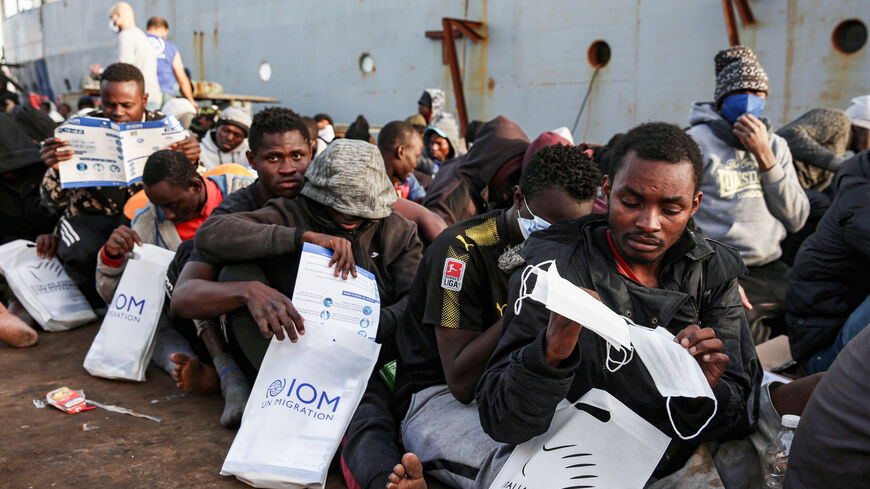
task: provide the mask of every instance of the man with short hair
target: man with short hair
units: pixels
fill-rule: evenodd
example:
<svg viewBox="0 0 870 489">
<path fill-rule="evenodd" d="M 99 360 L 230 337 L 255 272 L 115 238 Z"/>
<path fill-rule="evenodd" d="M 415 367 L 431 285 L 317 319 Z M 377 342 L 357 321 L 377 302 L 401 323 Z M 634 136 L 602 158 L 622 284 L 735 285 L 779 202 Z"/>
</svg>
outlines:
<svg viewBox="0 0 870 489">
<path fill-rule="evenodd" d="M 133 244 L 149 243 L 173 251 L 177 250 L 181 243 L 192 239 L 196 231 L 205 220 L 222 202 L 226 196 L 253 183 L 253 179 L 228 173 L 204 178 L 197 173 L 196 169 L 181 152 L 170 150 L 160 150 L 149 156 L 143 169 L 142 182 L 148 201 L 147 206 L 137 211 L 130 228 L 123 225 L 114 230 L 100 251 L 97 266 L 97 289 L 106 304 L 111 300 L 125 267 L 128 254 L 133 251 Z"/>
<path fill-rule="evenodd" d="M 611 169 L 603 180 L 602 191 L 609 204 L 608 216 L 595 214 L 557 224 L 530 236 L 520 254 L 530 266 L 554 259 L 562 278 L 598 297 L 609 308 L 643 326 L 664 327 L 694 357 L 717 399 L 715 414 L 695 438 L 684 442 L 675 431 L 694 432 L 710 417 L 714 402 L 706 399 L 662 398 L 638 355 L 613 373 L 606 368 L 607 343 L 602 337 L 528 299 L 517 314 L 513 305 L 521 298 L 522 271 L 516 271 L 510 279 L 503 333 L 475 392 L 482 429 L 493 438 L 468 435 L 464 443 L 473 451 L 493 454 L 486 470 L 471 476 L 476 487 L 488 487 L 515 446 L 546 432 L 562 399 L 575 402 L 592 388 L 602 389 L 672 439 L 652 477 L 661 478 L 682 467 L 700 442 L 736 438 L 750 433 L 756 425 L 761 374 L 741 302 L 736 279 L 745 269 L 736 253 L 696 231 L 689 220 L 701 204 L 700 182 L 703 176 L 703 160 L 698 146 L 676 125 L 656 122 L 643 124 L 629 131 L 617 144 Z M 399 468 L 390 477 L 394 485 L 405 472 Z M 406 455 L 408 465 L 415 471 L 416 457 Z"/>
<path fill-rule="evenodd" d="M 162 104 L 162 95 L 157 74 L 157 56 L 143 31 L 136 26 L 133 8 L 126 2 L 119 2 L 113 6 L 110 12 L 110 28 L 118 34 L 118 62 L 131 64 L 139 69 L 144 77 L 145 92 L 148 96 L 146 103 L 148 110 L 157 110 Z M 97 64 L 91 66 L 91 72 L 99 75 L 103 68 Z"/>
<path fill-rule="evenodd" d="M 176 45 L 167 39 L 169 28 L 168 23 L 163 17 L 153 17 L 148 20 L 146 28 L 146 35 L 157 57 L 157 76 L 162 94 L 161 106 L 176 96 L 174 85 L 176 79 L 181 93 L 197 110 L 198 107 L 193 97 L 192 87 L 189 79 L 185 71 L 179 50 Z"/>
<path fill-rule="evenodd" d="M 474 389 L 498 341 L 508 303 L 508 281 L 511 273 L 523 263 L 519 253 L 525 241 L 531 234 L 559 221 L 582 217 L 590 212 L 601 176 L 591 159 L 577 147 L 554 145 L 539 150 L 525 168 L 513 195 L 514 205 L 506 209 L 494 210 L 451 226 L 427 249 L 409 295 L 409 308 L 397 332 L 399 359 L 396 371 L 396 391 L 392 419 L 402 420 L 402 438 L 406 449 L 419 455 L 435 476 L 452 485 L 459 485 L 456 465 L 444 460 L 460 461 L 464 467 L 479 468 L 484 462 L 473 453 L 459 454 L 456 450 L 464 446 L 463 439 L 470 430 L 482 434 L 475 405 L 466 405 L 473 400 Z M 348 431 L 348 442 L 343 453 L 360 486 L 365 489 L 383 486 L 385 478 L 401 455 L 397 446 L 373 446 L 385 434 L 398 439 L 398 422 L 382 435 L 354 428 L 373 421 L 354 418 Z M 374 393 L 367 393 L 363 401 L 375 402 Z M 369 382 L 369 389 L 375 391 L 384 387 Z M 380 402 L 393 399 L 384 392 Z"/>
<path fill-rule="evenodd" d="M 94 265 L 99 249 L 115 229 L 126 222 L 123 212 L 124 205 L 129 197 L 143 188 L 140 182 L 126 187 L 61 188 L 57 164 L 72 159 L 73 151 L 65 148 L 69 143 L 58 138 L 51 137 L 42 142 L 41 158 L 48 168 L 41 185 L 41 198 L 43 206 L 62 216 L 55 234 L 41 236 L 37 243 L 39 252 L 57 248 L 58 257 L 63 264 L 66 271 L 94 307 L 101 307 L 102 302 L 96 292 L 94 278 Z M 105 118 L 118 123 L 161 120 L 164 114 L 146 110 L 145 106 L 148 96 L 145 92 L 145 82 L 140 70 L 131 64 L 115 63 L 104 70 L 101 82 L 102 109 L 90 112 L 89 117 Z M 183 152 L 193 166 L 199 159 L 200 149 L 196 138 L 192 136 L 168 147 Z"/>
<path fill-rule="evenodd" d="M 206 170 L 211 170 L 223 164 L 234 163 L 248 167 L 247 153 L 249 149 L 248 136 L 252 119 L 247 111 L 239 107 L 229 106 L 222 111 L 215 128 L 207 132 L 200 142 L 201 151 L 201 158 Z"/>
<path fill-rule="evenodd" d="M 151 244 L 173 251 L 177 251 L 183 241 L 191 241 L 197 229 L 228 195 L 253 183 L 252 178 L 228 174 L 204 177 L 200 176 L 183 153 L 171 150 L 161 150 L 149 156 L 143 170 L 142 183 L 149 202 L 146 207 L 138 211 L 130 227 L 123 225 L 115 229 L 99 252 L 96 277 L 98 293 L 107 304 L 111 301 L 125 268 L 128 256 L 133 250 L 135 244 Z M 171 357 L 182 353 L 192 359 L 197 357 L 189 341 L 171 325 L 166 313 L 170 308 L 168 302 L 161 319 L 151 360 L 170 375 L 175 375 L 175 365 Z M 216 389 L 217 380 L 216 375 L 210 380 Z"/>
<path fill-rule="evenodd" d="M 248 308 L 260 319 L 268 304 L 283 302 L 287 297 L 268 285 L 267 277 L 255 266 L 227 265 L 205 259 L 191 244 L 183 244 L 169 270 L 170 281 L 176 276 L 171 305 L 173 315 L 194 320 L 199 336 L 213 359 L 215 369 L 184 353 L 172 356 L 176 366 L 175 378 L 181 388 L 189 392 L 198 391 L 212 379 L 218 377 L 225 404 L 220 420 L 222 426 L 231 427 L 239 424 L 250 390 L 250 384 L 241 371 L 234 353 L 242 354 L 237 348 L 229 348 L 215 319 L 227 313 L 230 331 L 237 329 L 232 325 L 240 322 L 251 325 L 242 314 L 229 314 L 240 308 Z M 267 107 L 254 116 L 250 133 L 250 149 L 246 156 L 251 167 L 257 172 L 258 180 L 252 185 L 232 194 L 213 212 L 212 216 L 242 212 L 250 212 L 262 208 L 269 200 L 281 197 L 295 200 L 304 185 L 304 174 L 309 166 L 314 143 L 303 120 L 292 110 L 280 107 Z M 339 241 L 313 232 L 305 232 L 301 239 L 329 247 Z"/>
<path fill-rule="evenodd" d="M 713 102 L 697 102 L 691 107 L 689 133 L 699 145 L 704 156 L 704 175 L 700 184 L 705 196 L 705 204 L 699 210 L 694 220 L 707 236 L 737 248 L 749 271 L 739 280 L 754 308 L 746 311 L 756 344 L 765 341 L 771 334 L 771 326 L 762 320 L 780 318 L 784 312 L 788 265 L 781 260 L 782 250 L 781 243 L 787 234 L 799 231 L 807 220 L 810 210 L 809 200 L 797 177 L 788 146 L 784 139 L 769 130 L 769 121 L 760 117 L 769 91 L 768 78 L 754 53 L 748 47 L 736 46 L 720 51 L 715 58 L 716 84 Z"/>
<path fill-rule="evenodd" d="M 422 139 L 411 125 L 401 121 L 392 121 L 384 126 L 378 134 L 378 146 L 384 161 L 387 173 L 394 185 L 397 195 L 402 198 L 419 202 L 427 193 L 417 181 L 413 173 L 423 147 Z"/>
</svg>

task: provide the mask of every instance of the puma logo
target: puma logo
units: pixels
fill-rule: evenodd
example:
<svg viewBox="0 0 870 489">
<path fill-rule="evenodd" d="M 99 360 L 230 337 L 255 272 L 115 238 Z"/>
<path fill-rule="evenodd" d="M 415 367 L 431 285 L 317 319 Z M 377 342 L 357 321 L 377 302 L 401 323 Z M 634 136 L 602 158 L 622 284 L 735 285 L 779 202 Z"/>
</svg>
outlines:
<svg viewBox="0 0 870 489">
<path fill-rule="evenodd" d="M 462 242 L 465 248 L 465 251 L 469 251 L 470 247 L 476 246 L 472 243 L 470 244 L 466 242 L 463 236 L 461 235 L 457 235 L 456 238 L 457 239 Z"/>
</svg>

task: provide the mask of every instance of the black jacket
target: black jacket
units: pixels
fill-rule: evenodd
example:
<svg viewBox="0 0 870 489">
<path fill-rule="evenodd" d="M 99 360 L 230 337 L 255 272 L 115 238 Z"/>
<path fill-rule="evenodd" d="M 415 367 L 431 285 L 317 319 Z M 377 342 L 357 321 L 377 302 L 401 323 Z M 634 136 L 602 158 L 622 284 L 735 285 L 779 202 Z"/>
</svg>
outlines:
<svg viewBox="0 0 870 489">
<path fill-rule="evenodd" d="M 489 184 L 503 166 L 513 161 L 516 165 L 514 174 L 519 175 L 521 159 L 529 144 L 528 138 L 516 124 L 502 115 L 482 125 L 472 148 L 465 155 L 448 161 L 442 166 L 429 187 L 423 205 L 443 218 L 448 226 L 485 212 L 489 198 Z"/>
<path fill-rule="evenodd" d="M 377 336 L 378 342 L 393 348 L 396 326 L 407 305 L 407 295 L 422 257 L 422 245 L 415 225 L 394 212 L 385 218 L 369 221 L 354 231 L 345 231 L 322 216 L 328 215 L 325 206 L 301 195 L 297 200 L 282 198 L 271 199 L 261 210 L 211 216 L 200 226 L 195 236 L 195 245 L 201 256 L 215 263 L 255 261 L 263 267 L 272 287 L 290 297 L 294 288 L 299 256 L 302 248 L 301 235 L 306 230 L 344 237 L 351 242 L 355 264 L 373 273 L 377 281 L 381 302 L 381 313 Z"/>
<path fill-rule="evenodd" d="M 564 397 L 573 402 L 592 388 L 604 389 L 673 440 L 654 474 L 660 477 L 680 468 L 699 442 L 743 437 L 755 429 L 762 371 L 758 362 L 735 279 L 746 270 L 737 253 L 721 244 L 707 240 L 699 232 L 688 229 L 666 255 L 660 277 L 660 288 L 648 288 L 620 274 L 606 237 L 607 221 L 603 215 L 594 215 L 556 224 L 546 231 L 533 233 L 522 250 L 528 264 L 535 264 L 554 258 L 562 276 L 573 283 L 596 291 L 608 307 L 642 325 L 664 327 L 674 334 L 692 324 L 713 328 L 730 360 L 726 371 L 713 391 L 718 401 L 718 411 L 706 429 L 694 439 L 685 443 L 676 436 L 668 420 L 664 398 L 660 396 L 649 374 L 637 356 L 614 374 L 605 369 L 606 341 L 587 329 L 581 330 L 578 348 L 556 369 L 544 361 L 544 348 L 549 312 L 541 305 L 526 298 L 519 315 L 514 314 L 513 305 L 519 294 L 521 271 L 515 272 L 510 281 L 508 305 L 502 336 L 476 391 L 481 423 L 485 431 L 497 441 L 518 444 L 546 432 L 558 404 Z M 712 413 L 712 401 L 676 398 L 670 402 L 677 428 L 683 433 L 694 433 Z"/>
<path fill-rule="evenodd" d="M 844 162 L 831 185 L 836 197 L 813 233 L 801 246 L 789 275 L 786 301 L 788 333 L 793 358 L 801 361 L 832 344 L 841 327 L 852 312 L 870 293 L 868 278 L 870 271 L 870 152 L 865 151 Z"/>
</svg>

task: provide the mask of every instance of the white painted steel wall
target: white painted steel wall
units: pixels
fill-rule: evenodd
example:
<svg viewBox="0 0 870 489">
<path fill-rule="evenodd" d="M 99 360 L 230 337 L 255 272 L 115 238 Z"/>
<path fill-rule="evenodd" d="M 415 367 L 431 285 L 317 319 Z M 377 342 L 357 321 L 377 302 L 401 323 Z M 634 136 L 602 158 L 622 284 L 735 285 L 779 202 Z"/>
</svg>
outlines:
<svg viewBox="0 0 870 489">
<path fill-rule="evenodd" d="M 448 108 L 455 108 L 449 69 L 441 63 L 441 42 L 423 37 L 426 30 L 440 30 L 443 16 L 485 21 L 489 37 L 483 45 L 457 43 L 463 63 L 469 119 L 487 119 L 502 113 L 518 122 L 532 139 L 541 132 L 562 125 L 572 125 L 593 70 L 587 62 L 587 47 L 597 39 L 610 44 L 612 60 L 599 74 L 590 97 L 588 140 L 600 142 L 638 122 L 656 119 L 686 124 L 690 102 L 713 98 L 713 56 L 728 43 L 720 0 L 305 0 L 284 1 L 249 0 L 133 0 L 140 28 L 151 15 L 165 16 L 171 25 L 170 37 L 178 46 L 194 77 L 217 81 L 229 92 L 274 96 L 303 115 L 326 111 L 339 121 L 351 121 L 361 112 L 375 125 L 411 115 L 423 87 L 442 87 L 448 94 Z M 870 0 L 749 0 L 759 25 L 740 29 L 741 42 L 754 48 L 770 77 L 772 91 L 765 114 L 778 126 L 816 106 L 845 107 L 851 97 L 870 92 L 868 46 L 848 57 L 834 50 L 830 38 L 834 27 L 844 19 L 859 18 L 870 25 Z M 114 56 L 116 37 L 108 28 L 108 11 L 115 0 L 69 0 L 46 3 L 41 10 L 27 11 L 5 20 L 5 45 L 11 62 L 46 58 L 53 89 L 61 94 L 66 77 L 76 90 L 90 63 L 110 64 Z M 364 76 L 357 66 L 361 52 L 372 53 L 377 71 Z M 266 83 L 256 73 L 261 61 L 270 61 L 273 77 Z M 581 141 L 587 121 L 584 114 L 575 137 Z"/>
</svg>

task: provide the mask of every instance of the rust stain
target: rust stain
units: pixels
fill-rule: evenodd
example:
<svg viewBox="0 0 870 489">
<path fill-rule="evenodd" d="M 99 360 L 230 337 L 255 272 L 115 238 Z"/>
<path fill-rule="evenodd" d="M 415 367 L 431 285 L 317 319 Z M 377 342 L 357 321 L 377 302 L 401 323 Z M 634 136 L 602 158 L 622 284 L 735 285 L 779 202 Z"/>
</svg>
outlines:
<svg viewBox="0 0 870 489">
<path fill-rule="evenodd" d="M 783 96 L 783 114 L 781 120 L 785 121 L 788 120 L 788 111 L 791 104 L 791 99 L 792 95 L 791 90 L 793 65 L 795 56 L 794 47 L 794 31 L 797 18 L 797 0 L 788 0 L 787 11 L 787 29 L 785 69 Z"/>
<path fill-rule="evenodd" d="M 198 43 L 196 47 L 199 59 L 199 70 L 200 80 L 205 80 L 205 69 L 204 46 L 204 32 L 198 32 Z"/>
<path fill-rule="evenodd" d="M 218 23 L 215 23 L 215 26 L 213 32 L 213 40 L 212 38 L 213 43 L 213 47 L 217 53 L 219 36 Z"/>
<path fill-rule="evenodd" d="M 488 89 L 491 93 L 494 89 L 496 84 L 494 79 L 490 77 L 488 81 L 487 86 Z"/>
</svg>

